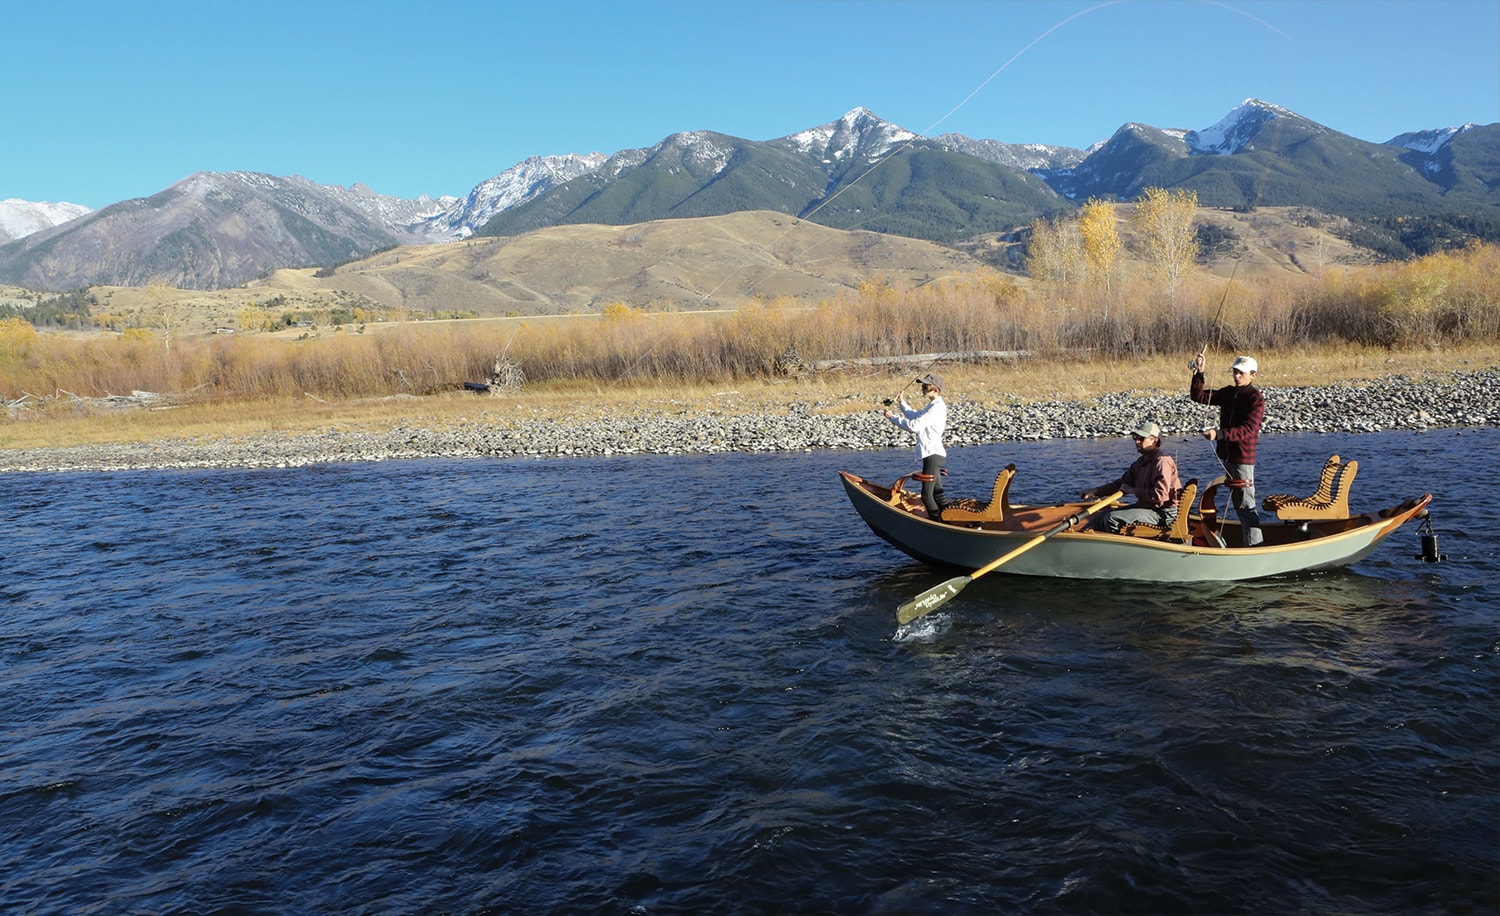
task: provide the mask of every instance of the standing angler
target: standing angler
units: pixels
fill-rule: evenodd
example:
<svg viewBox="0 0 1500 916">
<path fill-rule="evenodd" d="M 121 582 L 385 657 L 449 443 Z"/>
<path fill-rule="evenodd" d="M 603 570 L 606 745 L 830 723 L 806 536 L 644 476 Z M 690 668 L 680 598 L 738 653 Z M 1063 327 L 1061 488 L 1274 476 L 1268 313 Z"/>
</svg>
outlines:
<svg viewBox="0 0 1500 916">
<path fill-rule="evenodd" d="M 1218 427 L 1203 429 L 1204 438 L 1216 442 L 1216 453 L 1229 479 L 1231 502 L 1242 525 L 1243 547 L 1253 547 L 1262 543 L 1263 535 L 1255 496 L 1254 475 L 1257 443 L 1265 412 L 1265 400 L 1262 392 L 1253 385 L 1259 367 L 1254 357 L 1238 356 L 1230 367 L 1234 383 L 1212 391 L 1205 390 L 1206 347 L 1189 365 L 1193 372 L 1190 390 L 1191 398 L 1200 403 L 1219 406 L 1220 410 Z"/>
<path fill-rule="evenodd" d="M 885 417 L 895 425 L 914 434 L 917 442 L 917 452 L 923 471 L 916 477 L 922 482 L 922 499 L 930 519 L 940 520 L 944 501 L 944 492 L 941 481 L 942 468 L 946 455 L 943 440 L 948 410 L 942 396 L 942 379 L 934 373 L 928 373 L 918 378 L 923 395 L 929 402 L 917 410 L 908 405 L 903 395 L 899 400 L 900 414 L 885 410 Z"/>
</svg>

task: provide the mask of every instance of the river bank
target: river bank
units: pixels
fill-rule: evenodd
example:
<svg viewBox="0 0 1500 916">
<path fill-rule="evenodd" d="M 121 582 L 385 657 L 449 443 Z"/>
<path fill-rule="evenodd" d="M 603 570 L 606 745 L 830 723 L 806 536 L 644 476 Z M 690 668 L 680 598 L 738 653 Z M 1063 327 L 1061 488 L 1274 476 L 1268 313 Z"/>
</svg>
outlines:
<svg viewBox="0 0 1500 916">
<path fill-rule="evenodd" d="M 856 390 L 828 398 L 790 399 L 775 404 L 726 392 L 704 403 L 601 404 L 596 401 L 542 409 L 500 409 L 456 422 L 397 421 L 389 427 L 164 439 L 149 441 L 0 450 L 0 472 L 100 471 L 183 468 L 282 468 L 334 462 L 440 458 L 550 457 L 881 449 L 910 445 L 910 436 L 883 420 L 877 408 L 880 394 Z M 1414 377 L 1400 374 L 1355 383 L 1286 387 L 1264 386 L 1269 407 L 1264 432 L 1358 432 L 1500 425 L 1500 411 L 1491 394 L 1500 380 L 1500 369 L 1490 367 Z M 1191 402 L 1184 394 L 1114 392 L 1097 398 L 1006 403 L 950 397 L 949 447 L 1062 438 L 1093 438 L 1120 435 L 1143 418 L 1154 418 L 1168 434 L 1191 433 L 1215 420 L 1215 410 Z"/>
</svg>

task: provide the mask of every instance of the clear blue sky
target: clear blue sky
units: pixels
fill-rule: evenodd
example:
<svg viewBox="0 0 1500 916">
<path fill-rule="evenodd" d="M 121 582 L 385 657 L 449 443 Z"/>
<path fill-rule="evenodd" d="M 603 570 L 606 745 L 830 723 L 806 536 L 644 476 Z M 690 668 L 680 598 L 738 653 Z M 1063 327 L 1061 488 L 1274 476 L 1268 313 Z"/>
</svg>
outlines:
<svg viewBox="0 0 1500 916">
<path fill-rule="evenodd" d="M 673 132 L 702 129 L 763 141 L 831 121 L 859 105 L 914 132 L 1087 147 L 1129 121 L 1189 129 L 1209 127 L 1247 97 L 1262 98 L 1355 137 L 1380 143 L 1404 131 L 1500 121 L 1500 0 L 1129 0 L 1096 3 L 1061 0 L 618 0 L 614 2 L 469 0 L 109 0 L 0 0 L 6 90 L 0 100 L 0 197 L 93 206 L 153 194 L 197 171 L 252 170 L 340 185 L 361 182 L 386 195 L 459 195 L 528 156 L 613 151 L 652 145 Z"/>
</svg>

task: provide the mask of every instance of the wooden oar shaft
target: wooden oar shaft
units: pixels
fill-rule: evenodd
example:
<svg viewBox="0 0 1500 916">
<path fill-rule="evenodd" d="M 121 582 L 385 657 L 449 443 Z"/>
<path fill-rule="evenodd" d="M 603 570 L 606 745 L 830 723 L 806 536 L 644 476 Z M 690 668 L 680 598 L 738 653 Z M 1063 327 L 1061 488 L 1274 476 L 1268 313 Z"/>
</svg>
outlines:
<svg viewBox="0 0 1500 916">
<path fill-rule="evenodd" d="M 1115 501 L 1123 495 L 1123 491 L 1117 491 L 1076 513 L 1053 527 L 1020 545 L 968 575 L 953 578 L 924 592 L 915 599 L 900 606 L 897 613 L 898 624 L 904 625 L 931 612 L 955 596 L 972 581 L 992 571 L 1051 537 L 1071 528 L 1101 508 Z"/>
<path fill-rule="evenodd" d="M 990 572 L 1045 540 L 1071 528 L 1103 507 L 1122 497 L 1124 491 L 1117 491 L 1076 513 L 1027 542 L 1015 548 L 999 558 L 987 564 L 969 575 L 970 580 L 976 579 Z"/>
</svg>

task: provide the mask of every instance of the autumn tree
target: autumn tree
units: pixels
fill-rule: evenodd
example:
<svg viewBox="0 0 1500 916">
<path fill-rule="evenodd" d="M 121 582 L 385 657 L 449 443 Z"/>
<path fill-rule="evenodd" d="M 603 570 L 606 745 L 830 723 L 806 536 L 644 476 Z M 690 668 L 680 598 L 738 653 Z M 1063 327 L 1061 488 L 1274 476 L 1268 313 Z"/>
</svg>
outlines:
<svg viewBox="0 0 1500 916">
<path fill-rule="evenodd" d="M 1077 223 L 1071 220 L 1051 220 L 1039 219 L 1030 224 L 1030 238 L 1027 248 L 1027 269 L 1034 280 L 1063 287 L 1077 286 L 1081 282 L 1085 273 L 1083 249 Z"/>
<path fill-rule="evenodd" d="M 1117 224 L 1114 206 L 1096 198 L 1091 198 L 1083 205 L 1078 221 L 1078 231 L 1081 239 L 1084 259 L 1092 283 L 1107 292 L 1112 289 L 1121 251 L 1123 247 Z"/>
<path fill-rule="evenodd" d="M 0 317 L 0 367 L 12 362 L 19 363 L 26 359 L 31 348 L 35 345 L 38 335 L 34 326 L 26 320 L 17 316 Z"/>
<path fill-rule="evenodd" d="M 149 282 L 144 290 L 150 310 L 148 317 L 149 324 L 160 334 L 166 352 L 171 353 L 173 340 L 182 323 L 181 317 L 174 303 L 176 292 L 164 277 L 156 277 Z"/>
<path fill-rule="evenodd" d="M 1132 220 L 1141 242 L 1143 258 L 1148 276 L 1161 285 L 1170 303 L 1175 309 L 1177 292 L 1193 267 L 1199 251 L 1194 225 L 1198 204 L 1197 193 L 1183 189 L 1171 191 L 1160 188 L 1147 188 L 1136 204 Z"/>
<path fill-rule="evenodd" d="M 248 332 L 261 331 L 269 329 L 272 323 L 271 315 L 252 302 L 241 309 L 238 320 L 241 329 Z"/>
</svg>

